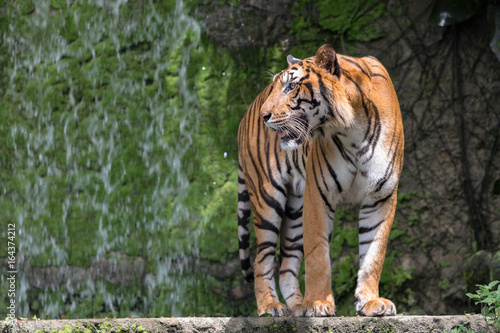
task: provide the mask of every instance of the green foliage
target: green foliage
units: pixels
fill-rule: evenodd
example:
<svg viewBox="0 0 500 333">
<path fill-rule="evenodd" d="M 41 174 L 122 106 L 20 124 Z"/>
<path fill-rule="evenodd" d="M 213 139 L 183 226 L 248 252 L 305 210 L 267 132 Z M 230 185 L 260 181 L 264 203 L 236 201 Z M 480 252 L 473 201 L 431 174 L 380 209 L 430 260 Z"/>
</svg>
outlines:
<svg viewBox="0 0 500 333">
<path fill-rule="evenodd" d="M 500 328 L 500 281 L 493 281 L 487 285 L 477 285 L 478 289 L 475 294 L 469 293 L 465 294 L 477 305 L 480 304 L 481 308 L 481 314 L 483 318 L 487 325 L 494 325 L 498 331 Z"/>
<path fill-rule="evenodd" d="M 471 330 L 469 330 L 466 326 L 462 325 L 458 326 L 460 327 L 454 328 L 448 333 L 458 333 L 463 332 L 472 333 L 476 333 L 475 331 Z"/>
<path fill-rule="evenodd" d="M 373 24 L 383 13 L 386 7 L 383 3 L 373 0 L 358 0 L 354 1 L 340 0 L 329 1 L 319 0 L 315 1 L 307 0 L 300 0 L 294 5 L 293 11 L 298 14 L 291 24 L 291 32 L 300 40 L 309 41 L 314 40 L 317 45 L 321 41 L 325 42 L 340 39 L 341 48 L 346 49 L 344 42 L 358 41 L 365 42 L 382 37 L 382 32 L 376 29 Z"/>
</svg>

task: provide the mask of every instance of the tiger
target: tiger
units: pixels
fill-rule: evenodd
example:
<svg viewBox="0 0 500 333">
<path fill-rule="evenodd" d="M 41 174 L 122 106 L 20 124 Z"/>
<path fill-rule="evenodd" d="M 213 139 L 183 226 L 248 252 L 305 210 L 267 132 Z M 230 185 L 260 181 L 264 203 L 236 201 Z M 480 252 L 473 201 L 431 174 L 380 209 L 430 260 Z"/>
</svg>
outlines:
<svg viewBox="0 0 500 333">
<path fill-rule="evenodd" d="M 335 304 L 331 284 L 331 267 L 329 248 L 333 227 L 335 209 L 342 203 L 359 204 L 359 266 L 354 304 L 356 312 L 363 316 L 395 316 L 397 311 L 393 302 L 379 296 L 379 284 L 388 240 L 395 213 L 398 184 L 403 165 L 404 147 L 404 136 L 400 106 L 394 87 L 387 71 L 377 59 L 371 56 L 356 58 L 338 54 L 326 43 L 317 50 L 316 55 L 302 60 L 289 55 L 287 59 L 288 67 L 276 75 L 250 106 L 241 121 L 238 130 L 238 228 L 239 254 L 243 276 L 254 284 L 258 315 L 322 317 L 335 315 Z M 253 214 L 256 247 L 257 251 L 252 269 L 249 243 L 250 214 Z M 278 264 L 279 288 L 286 305 L 279 301 L 274 277 L 278 238 L 280 247 Z M 298 280 L 302 259 L 305 259 L 305 293 L 303 297 Z"/>
</svg>

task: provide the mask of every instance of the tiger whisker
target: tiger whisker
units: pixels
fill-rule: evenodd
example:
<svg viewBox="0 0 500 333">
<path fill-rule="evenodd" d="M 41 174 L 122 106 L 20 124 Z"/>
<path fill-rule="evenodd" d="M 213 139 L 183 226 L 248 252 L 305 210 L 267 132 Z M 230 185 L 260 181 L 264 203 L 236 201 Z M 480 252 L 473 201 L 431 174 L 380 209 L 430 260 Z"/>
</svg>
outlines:
<svg viewBox="0 0 500 333">
<path fill-rule="evenodd" d="M 267 83 L 270 83 L 274 81 L 274 79 L 278 73 L 276 73 L 272 70 L 271 69 L 267 69 L 266 71 L 265 69 L 265 75 L 266 73 L 265 77 L 270 81 Z"/>
</svg>

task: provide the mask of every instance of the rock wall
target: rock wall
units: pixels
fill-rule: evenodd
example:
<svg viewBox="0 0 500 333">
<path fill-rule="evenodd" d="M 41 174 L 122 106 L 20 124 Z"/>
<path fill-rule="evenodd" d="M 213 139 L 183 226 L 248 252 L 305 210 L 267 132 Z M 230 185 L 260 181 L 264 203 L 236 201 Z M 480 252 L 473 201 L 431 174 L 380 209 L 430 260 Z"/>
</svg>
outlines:
<svg viewBox="0 0 500 333">
<path fill-rule="evenodd" d="M 328 31 L 328 26 L 320 21 L 326 15 L 318 10 L 320 5 L 313 2 L 305 6 L 298 0 L 291 5 L 285 1 L 275 10 L 266 7 L 259 17 L 263 22 L 273 17 L 281 18 L 284 10 L 288 12 L 285 22 L 276 18 L 277 24 L 283 24 L 274 40 L 293 49 L 308 49 L 311 56 L 322 42 L 331 43 L 336 49 L 354 56 L 373 55 L 382 61 L 388 69 L 399 97 L 405 128 L 405 165 L 400 184 L 397 216 L 388 254 L 390 262 L 384 269 L 401 278 L 391 281 L 393 288 L 382 285 L 382 291 L 401 300 L 398 305 L 401 310 L 420 313 L 461 313 L 471 306 L 467 301 L 464 291 L 473 292 L 478 285 L 500 278 L 497 267 L 500 233 L 500 171 L 500 107 L 496 102 L 500 96 L 500 65 L 490 47 L 489 23 L 486 19 L 486 8 L 461 24 L 443 27 L 430 23 L 434 0 L 407 3 L 399 1 L 387 1 L 384 14 L 367 23 L 381 32 L 378 38 L 362 42 L 351 36 L 355 29 L 345 30 L 343 38 L 335 31 Z M 239 46 L 245 48 L 261 45 L 268 46 L 267 39 L 231 44 L 240 31 L 228 36 L 221 33 L 207 20 L 207 34 L 220 44 L 229 47 Z M 218 6 L 218 11 L 239 12 L 238 24 L 245 25 L 244 9 L 231 6 Z M 339 219 L 344 226 L 356 228 L 355 218 L 347 214 L 347 220 Z M 301 14 L 314 23 L 299 26 Z M 332 263 L 334 269 L 341 265 L 335 258 Z M 315 36 L 307 35 L 308 30 L 315 30 Z M 387 276 L 382 276 L 382 283 L 390 281 Z M 344 256 L 356 250 L 354 245 Z"/>
</svg>

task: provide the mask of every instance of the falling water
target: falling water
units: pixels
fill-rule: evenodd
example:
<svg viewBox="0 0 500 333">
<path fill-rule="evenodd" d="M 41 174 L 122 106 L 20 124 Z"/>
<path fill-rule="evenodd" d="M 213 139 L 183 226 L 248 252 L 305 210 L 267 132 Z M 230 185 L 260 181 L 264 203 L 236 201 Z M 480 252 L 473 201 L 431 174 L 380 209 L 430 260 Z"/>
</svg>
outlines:
<svg viewBox="0 0 500 333">
<path fill-rule="evenodd" d="M 186 14 L 183 1 L 154 3 L 146 1 L 128 2 L 123 0 L 63 1 L 38 0 L 33 2 L 9 2 L 1 9 L 9 15 L 8 28 L 4 33 L 3 47 L 6 51 L 6 73 L 4 99 L 2 131 L 6 136 L 8 157 L 0 159 L 0 166 L 3 170 L 0 197 L 6 210 L 3 216 L 16 225 L 17 267 L 18 272 L 17 315 L 23 317 L 35 315 L 46 317 L 72 316 L 83 308 L 91 315 L 104 311 L 121 317 L 135 312 L 139 315 L 181 315 L 181 310 L 175 306 L 187 282 L 176 277 L 189 265 L 184 255 L 187 230 L 184 223 L 192 218 L 184 204 L 189 187 L 188 171 L 192 169 L 193 138 L 196 134 L 199 109 L 196 93 L 190 90 L 188 72 L 192 50 L 198 45 L 200 26 Z M 120 271 L 118 266 L 131 260 L 127 271 Z M 165 294 L 160 305 L 155 302 L 160 294 Z M 123 277 L 131 271 L 136 273 L 131 278 Z M 2 286 L 6 280 L 2 273 Z M 143 282 L 135 281 L 142 276 Z"/>
</svg>

